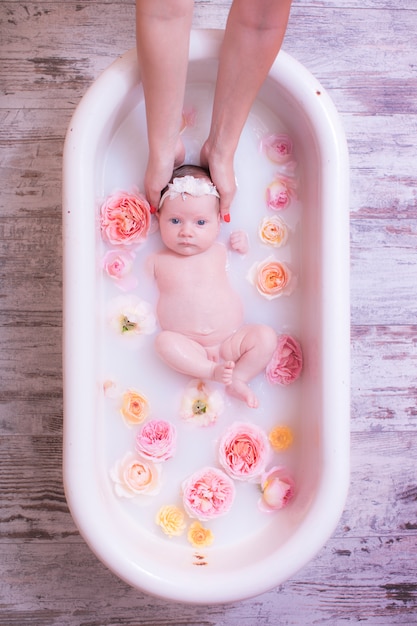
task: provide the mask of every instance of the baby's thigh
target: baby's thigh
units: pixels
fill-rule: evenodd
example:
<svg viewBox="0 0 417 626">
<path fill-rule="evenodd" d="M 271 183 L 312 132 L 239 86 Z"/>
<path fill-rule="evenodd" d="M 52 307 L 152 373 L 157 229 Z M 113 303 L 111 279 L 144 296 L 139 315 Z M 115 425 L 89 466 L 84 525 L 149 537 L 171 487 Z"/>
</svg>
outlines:
<svg viewBox="0 0 417 626">
<path fill-rule="evenodd" d="M 221 347 L 220 354 L 223 359 L 236 361 L 244 354 L 250 351 L 254 351 L 261 354 L 265 353 L 272 354 L 276 345 L 276 332 L 271 328 L 265 325 L 249 324 L 239 329 L 224 342 Z"/>
<path fill-rule="evenodd" d="M 239 329 L 229 337 L 221 344 L 220 351 L 220 355 L 222 359 L 236 361 L 249 349 L 251 331 L 251 327 L 250 325 L 244 326 Z"/>
</svg>

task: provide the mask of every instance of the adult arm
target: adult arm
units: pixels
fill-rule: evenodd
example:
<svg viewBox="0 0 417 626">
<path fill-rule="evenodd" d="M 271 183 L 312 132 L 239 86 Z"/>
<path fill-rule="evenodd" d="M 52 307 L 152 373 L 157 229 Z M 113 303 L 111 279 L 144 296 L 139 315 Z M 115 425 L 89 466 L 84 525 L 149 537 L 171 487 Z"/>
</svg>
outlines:
<svg viewBox="0 0 417 626">
<path fill-rule="evenodd" d="M 229 15 L 219 61 L 219 67 L 215 93 L 211 125 L 208 137 L 201 150 L 201 163 L 209 168 L 212 179 L 220 194 L 220 210 L 223 218 L 227 217 L 236 189 L 233 160 L 242 130 L 256 96 L 270 69 L 274 60 L 280 49 L 286 30 L 292 0 L 234 0 Z"/>
<path fill-rule="evenodd" d="M 153 207 L 157 207 L 159 203 L 160 193 L 171 177 L 175 161 L 181 161 L 183 147 L 179 138 L 188 61 L 190 31 L 192 22 L 193 0 L 136 0 L 136 35 L 138 59 L 145 97 L 149 151 L 148 161 L 144 184 L 146 196 Z"/>
</svg>

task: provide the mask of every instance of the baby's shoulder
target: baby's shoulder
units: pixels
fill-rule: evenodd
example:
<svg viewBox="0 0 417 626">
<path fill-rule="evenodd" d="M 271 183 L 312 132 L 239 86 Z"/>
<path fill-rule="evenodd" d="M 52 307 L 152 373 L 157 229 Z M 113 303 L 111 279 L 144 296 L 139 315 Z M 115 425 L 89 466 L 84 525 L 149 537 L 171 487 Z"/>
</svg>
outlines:
<svg viewBox="0 0 417 626">
<path fill-rule="evenodd" d="M 155 277 L 157 276 L 158 272 L 166 272 L 167 268 L 171 267 L 173 261 L 173 257 L 172 253 L 168 250 L 162 250 L 155 252 L 148 257 L 147 256 L 146 265 L 148 272 Z"/>
</svg>

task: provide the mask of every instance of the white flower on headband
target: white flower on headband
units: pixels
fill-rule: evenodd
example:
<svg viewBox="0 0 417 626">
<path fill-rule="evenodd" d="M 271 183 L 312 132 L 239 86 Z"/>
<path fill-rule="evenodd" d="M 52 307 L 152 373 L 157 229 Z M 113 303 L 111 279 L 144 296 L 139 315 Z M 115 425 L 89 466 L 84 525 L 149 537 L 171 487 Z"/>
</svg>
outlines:
<svg viewBox="0 0 417 626">
<path fill-rule="evenodd" d="M 219 194 L 214 184 L 202 178 L 197 178 L 188 174 L 187 176 L 174 178 L 173 182 L 168 184 L 168 189 L 161 198 L 159 205 L 160 208 L 167 197 L 174 198 L 181 194 L 184 200 L 185 198 L 185 193 L 195 197 L 200 197 L 206 195 L 213 195 L 219 198 Z"/>
</svg>

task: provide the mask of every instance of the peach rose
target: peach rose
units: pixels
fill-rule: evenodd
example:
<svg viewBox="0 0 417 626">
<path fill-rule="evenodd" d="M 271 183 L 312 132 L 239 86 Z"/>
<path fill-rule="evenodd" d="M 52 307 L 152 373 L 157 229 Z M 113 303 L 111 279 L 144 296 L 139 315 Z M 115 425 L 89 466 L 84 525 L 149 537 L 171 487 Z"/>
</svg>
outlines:
<svg viewBox="0 0 417 626">
<path fill-rule="evenodd" d="M 258 478 L 264 472 L 269 456 L 269 447 L 267 437 L 263 430 L 253 424 L 241 422 L 234 422 L 227 430 L 221 438 L 219 444 L 219 459 L 220 463 L 228 474 L 233 478 L 239 480 L 249 480 Z"/>
<path fill-rule="evenodd" d="M 133 266 L 133 262 L 135 257 L 134 253 L 127 250 L 109 250 L 103 258 L 103 267 L 107 275 L 113 280 L 115 285 L 125 292 L 133 289 L 138 285 L 138 280 L 136 276 L 130 275 Z"/>
<path fill-rule="evenodd" d="M 263 243 L 276 247 L 280 247 L 286 243 L 288 238 L 288 228 L 284 221 L 279 216 L 265 217 L 259 226 L 258 232 L 260 238 Z"/>
<path fill-rule="evenodd" d="M 151 462 L 146 461 L 139 459 L 132 453 L 127 453 L 124 458 L 117 462 L 110 472 L 110 476 L 114 483 L 115 492 L 118 496 L 130 498 L 139 495 L 155 495 L 159 492 L 160 486 L 160 471 L 158 467 Z"/>
<path fill-rule="evenodd" d="M 293 439 L 293 434 L 291 429 L 287 426 L 277 426 L 273 428 L 269 434 L 269 441 L 273 449 L 277 451 L 282 451 L 288 449 L 292 445 Z"/>
<path fill-rule="evenodd" d="M 260 509 L 265 512 L 270 512 L 281 509 L 287 505 L 294 495 L 294 482 L 283 467 L 274 467 L 262 476 L 261 483 L 262 496 L 258 504 Z"/>
<path fill-rule="evenodd" d="M 187 538 L 194 548 L 208 547 L 214 542 L 214 536 L 211 530 L 205 528 L 197 521 L 190 525 L 190 527 L 188 531 Z"/>
<path fill-rule="evenodd" d="M 274 257 L 269 257 L 262 262 L 254 264 L 249 271 L 247 278 L 256 288 L 261 295 L 268 299 L 272 299 L 292 293 L 294 286 L 294 282 L 291 270 L 285 263 L 275 260 Z"/>
<path fill-rule="evenodd" d="M 184 532 L 186 525 L 183 511 L 174 505 L 165 505 L 159 509 L 155 519 L 156 524 L 160 526 L 165 534 L 171 537 L 180 535 Z"/>
<path fill-rule="evenodd" d="M 303 360 L 301 346 L 293 337 L 284 334 L 279 336 L 276 349 L 269 363 L 266 368 L 266 376 L 268 381 L 272 384 L 276 384 L 287 385 L 295 381 L 300 375 L 303 364 Z"/>
<path fill-rule="evenodd" d="M 182 487 L 184 508 L 190 517 L 199 519 L 201 521 L 211 519 L 228 513 L 233 503 L 235 492 L 234 485 L 232 481 L 225 473 L 218 469 L 211 467 L 206 467 L 197 471 L 182 483 Z"/>
<path fill-rule="evenodd" d="M 134 425 L 141 424 L 147 417 L 149 409 L 149 405 L 147 399 L 141 394 L 133 389 L 129 389 L 122 395 L 122 405 L 120 410 L 123 417 L 128 425 Z"/>
<path fill-rule="evenodd" d="M 139 454 L 145 458 L 157 462 L 165 461 L 172 457 L 175 451 L 176 441 L 176 431 L 174 426 L 169 422 L 162 420 L 152 420 L 144 425 L 136 437 L 136 449 Z"/>
<path fill-rule="evenodd" d="M 125 192 L 116 192 L 107 197 L 100 209 L 101 230 L 103 238 L 113 245 L 129 245 L 142 243 L 146 238 L 150 228 L 151 220 L 150 207 L 146 199 L 137 189 L 131 193 Z"/>
<path fill-rule="evenodd" d="M 268 208 L 275 211 L 279 211 L 289 207 L 293 198 L 295 197 L 294 187 L 292 182 L 289 178 L 281 177 L 273 181 L 266 189 L 266 203 Z"/>
<path fill-rule="evenodd" d="M 288 162 L 291 159 L 293 150 L 293 143 L 290 137 L 286 134 L 282 133 L 283 134 L 271 134 L 263 138 L 261 142 L 261 149 L 272 162 L 280 164 Z"/>
</svg>

